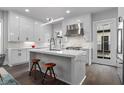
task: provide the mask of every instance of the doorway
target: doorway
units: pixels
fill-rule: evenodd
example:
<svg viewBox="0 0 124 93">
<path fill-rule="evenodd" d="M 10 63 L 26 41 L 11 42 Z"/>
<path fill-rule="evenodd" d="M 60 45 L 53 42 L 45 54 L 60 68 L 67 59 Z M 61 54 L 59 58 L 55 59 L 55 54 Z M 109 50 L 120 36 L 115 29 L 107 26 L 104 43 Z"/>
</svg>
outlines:
<svg viewBox="0 0 124 93">
<path fill-rule="evenodd" d="M 116 28 L 117 30 L 116 25 L 116 19 L 112 18 L 114 19 L 110 19 L 99 21 L 93 22 L 93 43 L 94 41 L 93 46 L 93 62 L 96 63 L 107 65 L 116 66 L 116 47 L 117 41 L 116 37 L 117 39 L 116 32 L 117 34 Z"/>
</svg>

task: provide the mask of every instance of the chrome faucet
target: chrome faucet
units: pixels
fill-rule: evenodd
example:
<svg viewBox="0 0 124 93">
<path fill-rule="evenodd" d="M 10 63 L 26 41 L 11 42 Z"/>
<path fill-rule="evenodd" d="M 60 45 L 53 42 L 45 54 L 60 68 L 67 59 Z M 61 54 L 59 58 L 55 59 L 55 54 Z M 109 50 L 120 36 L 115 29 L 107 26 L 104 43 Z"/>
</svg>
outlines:
<svg viewBox="0 0 124 93">
<path fill-rule="evenodd" d="M 50 50 L 54 50 L 55 44 L 55 39 L 52 37 L 50 40 Z"/>
</svg>

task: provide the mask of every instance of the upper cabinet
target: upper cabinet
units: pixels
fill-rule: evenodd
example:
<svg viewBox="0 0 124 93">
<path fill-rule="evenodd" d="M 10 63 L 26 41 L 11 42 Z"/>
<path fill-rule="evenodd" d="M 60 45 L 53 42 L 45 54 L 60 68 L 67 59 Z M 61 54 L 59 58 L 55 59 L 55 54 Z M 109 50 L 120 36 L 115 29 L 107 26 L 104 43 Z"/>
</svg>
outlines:
<svg viewBox="0 0 124 93">
<path fill-rule="evenodd" d="M 43 40 L 41 40 L 45 43 L 48 43 L 51 37 L 51 28 L 52 30 L 51 25 L 44 25 L 46 26 L 41 26 L 42 30 L 41 28 L 42 35 L 43 39 L 42 37 Z M 46 34 L 43 34 L 44 33 Z"/>
<path fill-rule="evenodd" d="M 51 37 L 51 25 L 47 25 L 43 26 L 42 24 L 44 23 L 39 22 L 35 21 L 37 22 L 34 22 L 34 41 L 37 42 L 44 43 L 48 43 L 48 42 Z"/>
<path fill-rule="evenodd" d="M 43 23 L 41 22 L 39 22 L 28 17 L 24 16 L 11 12 L 9 12 L 8 17 L 8 41 L 22 41 L 20 42 L 29 41 L 33 41 L 37 42 L 44 43 L 48 42 L 48 40 L 51 36 L 51 27 L 50 25 L 42 26 Z"/>
<path fill-rule="evenodd" d="M 33 41 L 34 39 L 34 21 L 33 20 L 23 16 L 21 16 L 20 19 L 20 41 Z"/>
<path fill-rule="evenodd" d="M 9 12 L 8 17 L 8 41 L 19 41 L 19 25 L 20 19 L 19 15 L 11 12 Z"/>
<path fill-rule="evenodd" d="M 42 33 L 41 22 L 36 22 L 38 21 L 34 22 L 34 41 L 37 42 L 42 42 Z"/>
</svg>

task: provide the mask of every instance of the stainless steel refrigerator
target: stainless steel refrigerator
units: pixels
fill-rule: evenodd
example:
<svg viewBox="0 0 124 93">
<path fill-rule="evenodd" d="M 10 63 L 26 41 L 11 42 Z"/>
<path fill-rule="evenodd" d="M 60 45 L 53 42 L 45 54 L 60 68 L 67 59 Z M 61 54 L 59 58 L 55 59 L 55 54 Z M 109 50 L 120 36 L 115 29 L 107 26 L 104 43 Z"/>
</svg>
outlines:
<svg viewBox="0 0 124 93">
<path fill-rule="evenodd" d="M 123 38 L 124 34 L 124 31 L 123 33 L 124 29 L 124 18 L 123 17 L 119 17 L 118 20 L 118 24 L 117 37 L 117 72 L 119 77 L 122 84 L 124 84 L 124 54 L 123 56 L 124 52 L 124 36 Z"/>
</svg>

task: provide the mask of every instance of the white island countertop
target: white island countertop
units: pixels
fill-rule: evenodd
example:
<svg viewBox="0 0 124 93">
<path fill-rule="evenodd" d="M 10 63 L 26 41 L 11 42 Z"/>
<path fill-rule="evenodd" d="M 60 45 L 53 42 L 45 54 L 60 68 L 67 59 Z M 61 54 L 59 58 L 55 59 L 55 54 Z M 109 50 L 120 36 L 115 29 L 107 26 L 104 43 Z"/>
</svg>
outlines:
<svg viewBox="0 0 124 93">
<path fill-rule="evenodd" d="M 87 52 L 82 50 L 78 51 L 80 50 L 63 50 L 59 51 L 46 49 L 30 49 L 30 52 L 34 52 L 39 53 L 47 54 L 59 56 L 70 57 L 74 57 L 80 55 L 87 55 Z"/>
</svg>

